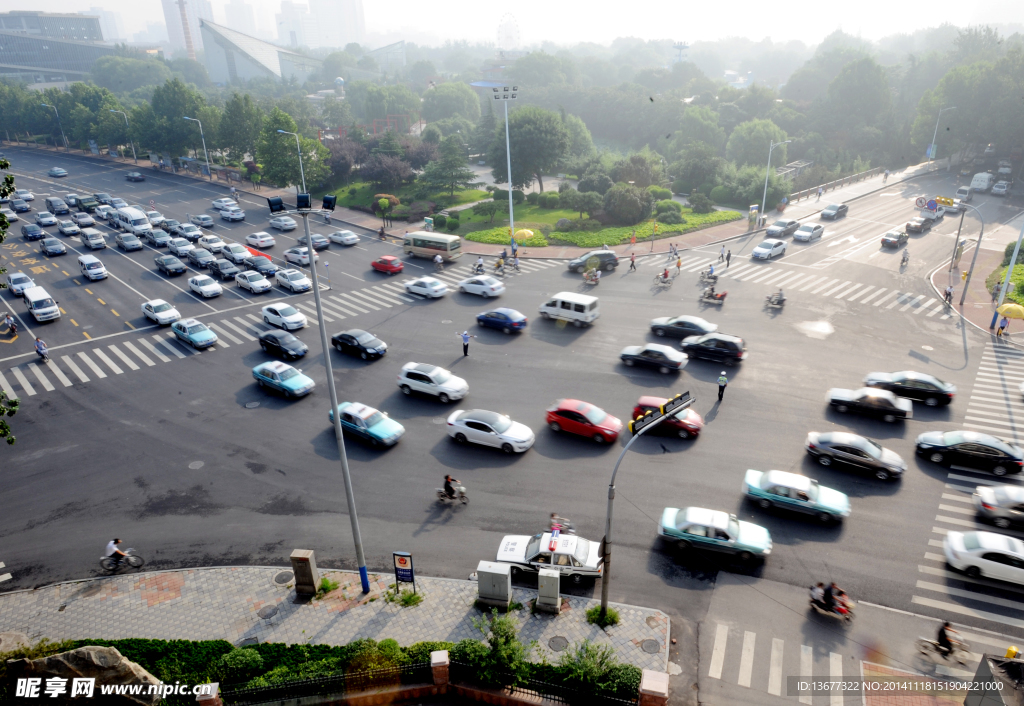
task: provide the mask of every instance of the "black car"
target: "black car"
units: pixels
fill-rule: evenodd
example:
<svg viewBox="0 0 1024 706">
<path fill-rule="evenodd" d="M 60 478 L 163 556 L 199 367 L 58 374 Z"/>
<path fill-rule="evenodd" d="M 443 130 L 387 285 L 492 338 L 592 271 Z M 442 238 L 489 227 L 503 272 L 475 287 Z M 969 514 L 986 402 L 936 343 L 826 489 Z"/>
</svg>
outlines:
<svg viewBox="0 0 1024 706">
<path fill-rule="evenodd" d="M 172 255 L 160 255 L 155 258 L 157 269 L 169 275 L 174 275 L 183 274 L 187 271 L 185 265 L 176 257 Z"/>
<path fill-rule="evenodd" d="M 127 181 L 134 182 L 140 182 L 145 181 L 145 176 L 138 172 L 129 172 L 125 175 Z"/>
<path fill-rule="evenodd" d="M 622 350 L 620 358 L 626 366 L 640 365 L 657 369 L 663 373 L 668 373 L 682 370 L 687 362 L 687 356 L 665 345 L 650 343 L 643 346 L 629 346 Z"/>
<path fill-rule="evenodd" d="M 893 373 L 884 373 L 878 372 L 870 373 L 864 380 L 864 386 L 888 390 L 901 397 L 923 402 L 928 406 L 948 405 L 953 401 L 956 391 L 956 387 L 930 375 L 909 371 L 904 371 Z"/>
<path fill-rule="evenodd" d="M 844 204 L 832 204 L 825 208 L 820 214 L 823 219 L 835 219 L 847 215 L 848 211 L 848 205 Z"/>
<path fill-rule="evenodd" d="M 915 232 L 922 233 L 932 228 L 933 224 L 932 219 L 920 217 L 917 217 L 906 223 L 905 228 L 906 232 Z"/>
<path fill-rule="evenodd" d="M 21 226 L 21 233 L 24 239 L 28 241 L 42 240 L 46 235 L 45 231 L 37 224 L 25 224 Z"/>
<path fill-rule="evenodd" d="M 833 388 L 828 391 L 827 397 L 830 405 L 839 413 L 854 412 L 866 415 L 880 417 L 887 422 L 893 422 L 897 420 L 911 419 L 913 411 L 913 404 L 911 400 L 899 397 L 891 392 L 874 388 L 863 388 L 856 390 Z"/>
<path fill-rule="evenodd" d="M 181 225 L 180 222 L 174 219 L 166 219 L 157 224 L 157 227 L 169 233 L 175 228 Z"/>
<path fill-rule="evenodd" d="M 21 213 L 30 212 L 32 209 L 28 202 L 17 198 L 9 201 L 10 208 L 16 213 Z"/>
<path fill-rule="evenodd" d="M 166 247 L 170 241 L 171 235 L 155 229 L 150 230 L 145 232 L 143 238 L 147 243 L 157 248 L 162 247 Z"/>
<path fill-rule="evenodd" d="M 208 265 L 210 273 L 219 277 L 223 280 L 234 279 L 235 275 L 242 271 L 238 267 L 226 259 L 221 258 L 215 260 Z"/>
<path fill-rule="evenodd" d="M 682 338 L 716 332 L 719 327 L 699 317 L 685 315 L 672 318 L 666 317 L 654 318 L 650 323 L 651 332 L 660 337 Z"/>
<path fill-rule="evenodd" d="M 882 247 L 893 247 L 897 249 L 908 242 L 909 236 L 907 232 L 898 230 L 891 230 L 886 233 L 881 240 Z"/>
<path fill-rule="evenodd" d="M 881 481 L 900 478 L 906 469 L 906 462 L 893 451 L 882 447 L 870 439 L 846 432 L 833 432 L 821 433 L 812 431 L 808 434 L 805 445 L 808 454 L 823 466 L 830 466 L 834 463 L 844 464 L 859 470 L 869 472 Z"/>
<path fill-rule="evenodd" d="M 260 346 L 264 352 L 276 355 L 286 359 L 296 359 L 304 356 L 308 351 L 308 346 L 298 339 L 291 333 L 273 328 L 260 335 L 259 340 Z"/>
<path fill-rule="evenodd" d="M 681 350 L 690 357 L 704 359 L 722 363 L 731 366 L 747 357 L 746 348 L 743 339 L 736 336 L 714 332 L 699 336 L 691 336 L 684 338 L 681 344 Z"/>
<path fill-rule="evenodd" d="M 330 245 L 330 240 L 325 236 L 318 234 L 311 234 L 312 246 L 314 251 L 318 251 L 328 249 Z M 305 240 L 300 238 L 300 245 L 306 245 Z"/>
<path fill-rule="evenodd" d="M 333 335 L 331 341 L 334 348 L 340 352 L 358 356 L 364 360 L 382 357 L 386 352 L 388 345 L 368 332 L 356 328 Z"/>
<path fill-rule="evenodd" d="M 43 240 L 40 245 L 40 252 L 47 256 L 61 255 L 66 254 L 67 250 L 64 244 L 58 238 L 48 237 Z"/>
<path fill-rule="evenodd" d="M 269 258 L 262 256 L 252 256 L 244 259 L 243 262 L 246 270 L 254 270 L 262 274 L 266 277 L 274 275 L 280 268 L 273 264 Z"/>
<path fill-rule="evenodd" d="M 995 437 L 985 434 L 967 431 L 950 431 L 948 432 L 926 432 L 918 436 L 916 442 L 916 450 L 918 454 L 937 464 L 989 471 L 998 476 L 1019 473 L 1024 465 L 1024 450 Z"/>
<path fill-rule="evenodd" d="M 93 197 L 99 204 L 104 205 L 111 205 L 113 198 L 112 196 L 104 192 L 94 193 Z"/>
<path fill-rule="evenodd" d="M 568 262 L 568 270 L 582 273 L 589 269 L 594 268 L 602 269 L 609 272 L 614 270 L 618 266 L 619 262 L 617 254 L 613 251 L 609 250 L 596 250 L 585 254 Z"/>
<path fill-rule="evenodd" d="M 189 251 L 187 255 L 189 262 L 201 268 L 206 267 L 212 263 L 216 258 L 216 257 L 206 249 L 196 248 Z"/>
<path fill-rule="evenodd" d="M 800 227 L 800 221 L 793 219 L 784 219 L 777 221 L 767 228 L 766 233 L 766 237 L 777 238 L 794 233 Z"/>
</svg>

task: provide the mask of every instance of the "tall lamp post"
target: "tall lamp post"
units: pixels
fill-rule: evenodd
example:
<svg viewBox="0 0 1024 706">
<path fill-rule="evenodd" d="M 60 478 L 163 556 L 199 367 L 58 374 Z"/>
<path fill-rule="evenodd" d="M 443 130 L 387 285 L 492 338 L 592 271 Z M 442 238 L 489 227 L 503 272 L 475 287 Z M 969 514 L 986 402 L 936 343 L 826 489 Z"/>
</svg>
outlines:
<svg viewBox="0 0 1024 706">
<path fill-rule="evenodd" d="M 961 204 L 973 210 L 981 221 L 982 225 L 979 234 L 974 255 L 972 258 L 972 263 L 964 282 L 962 294 L 960 301 L 961 308 L 964 303 L 967 291 L 980 248 L 981 241 L 983 237 L 985 224 L 984 219 L 979 209 L 968 204 Z M 1003 292 L 1005 293 L 1006 288 L 1004 283 Z M 994 316 L 992 325 L 994 326 L 995 320 Z M 1006 279 L 1008 283 L 1009 276 Z M 1003 300 L 1000 296 L 1000 302 Z"/>
<path fill-rule="evenodd" d="M 69 152 L 68 142 L 64 133 L 59 116 L 59 112 L 55 106 L 43 103 L 42 102 L 41 106 L 50 108 L 54 110 L 65 147 L 66 152 Z"/>
<path fill-rule="evenodd" d="M 293 135 L 296 140 L 296 144 L 297 152 L 299 157 L 300 173 L 302 184 L 302 189 L 303 193 L 307 193 L 304 177 L 304 170 L 301 155 L 301 149 L 299 137 L 297 133 L 290 132 L 279 129 L 276 131 L 280 134 Z"/>
<path fill-rule="evenodd" d="M 929 165 L 934 158 L 937 150 L 936 144 L 937 133 L 942 113 L 951 110 L 958 109 L 955 107 L 948 107 L 940 110 L 937 118 L 935 130 L 933 134 L 933 140 L 930 146 L 929 153 Z"/>
<path fill-rule="evenodd" d="M 201 122 L 199 119 L 191 118 L 187 116 L 183 118 L 188 121 L 193 121 L 198 123 L 201 135 L 201 137 L 204 149 L 204 154 L 208 172 L 208 177 L 212 182 L 212 171 L 210 165 L 208 153 L 205 143 L 205 139 Z"/>
<path fill-rule="evenodd" d="M 761 210 L 759 214 L 759 218 L 763 218 L 766 207 L 766 200 L 767 188 L 770 174 L 771 164 L 771 156 L 775 147 L 790 143 L 793 140 L 787 140 L 777 143 L 771 141 L 766 171 L 766 175 Z"/>
<path fill-rule="evenodd" d="M 128 121 L 126 113 L 124 111 L 120 111 L 111 109 L 108 112 L 121 114 L 124 118 L 126 126 L 126 133 L 130 130 Z M 129 133 L 129 137 L 132 148 L 133 154 L 133 158 L 136 166 L 138 163 L 133 141 Z"/>
<path fill-rule="evenodd" d="M 504 105 L 505 117 L 506 149 L 507 165 L 509 206 L 510 228 L 510 247 L 515 236 L 513 205 L 513 190 L 511 170 L 511 160 L 509 132 L 508 107 L 509 102 L 517 99 L 518 87 L 514 86 L 510 87 L 506 86 L 501 88 L 495 87 L 492 90 L 492 96 L 495 101 L 501 101 Z"/>
</svg>

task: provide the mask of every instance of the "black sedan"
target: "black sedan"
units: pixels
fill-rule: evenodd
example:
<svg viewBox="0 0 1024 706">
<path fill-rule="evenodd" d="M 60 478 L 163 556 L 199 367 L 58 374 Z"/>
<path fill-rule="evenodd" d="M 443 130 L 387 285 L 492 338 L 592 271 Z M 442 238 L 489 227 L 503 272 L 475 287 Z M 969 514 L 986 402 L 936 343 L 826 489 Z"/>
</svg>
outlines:
<svg viewBox="0 0 1024 706">
<path fill-rule="evenodd" d="M 216 257 L 206 249 L 196 248 L 189 251 L 187 255 L 189 262 L 201 268 L 207 267 L 216 260 Z"/>
<path fill-rule="evenodd" d="M 905 230 L 908 232 L 915 232 L 922 233 L 928 230 L 930 230 L 933 225 L 933 221 L 927 218 L 917 217 L 914 218 L 905 225 Z"/>
<path fill-rule="evenodd" d="M 93 194 L 93 198 L 101 205 L 109 205 L 112 203 L 113 197 L 109 194 L 105 192 L 99 192 Z"/>
<path fill-rule="evenodd" d="M 267 277 L 274 275 L 280 268 L 273 264 L 271 260 L 264 256 L 253 256 L 244 259 L 243 263 L 246 270 L 254 270 Z"/>
<path fill-rule="evenodd" d="M 25 224 L 21 226 L 21 234 L 26 241 L 42 240 L 46 235 L 45 231 L 37 224 Z"/>
<path fill-rule="evenodd" d="M 1024 450 L 995 437 L 985 434 L 967 431 L 951 431 L 947 432 L 926 432 L 918 436 L 916 442 L 916 452 L 936 464 L 989 471 L 997 476 L 1019 473 L 1024 465 Z"/>
<path fill-rule="evenodd" d="M 722 363 L 727 366 L 731 366 L 747 357 L 746 347 L 743 339 L 736 336 L 714 332 L 699 336 L 691 336 L 684 339 L 681 345 L 681 350 L 690 357 L 699 358 Z"/>
<path fill-rule="evenodd" d="M 891 373 L 872 372 L 864 380 L 864 386 L 888 390 L 901 397 L 923 402 L 928 406 L 949 405 L 953 400 L 957 390 L 955 386 L 940 380 L 930 375 L 909 371 Z"/>
<path fill-rule="evenodd" d="M 125 175 L 127 181 L 134 182 L 140 182 L 145 181 L 145 177 L 142 173 L 136 172 L 129 172 Z"/>
<path fill-rule="evenodd" d="M 833 388 L 828 391 L 828 403 L 840 413 L 855 412 L 867 415 L 880 417 L 887 422 L 893 422 L 899 419 L 910 419 L 912 415 L 913 405 L 911 400 L 899 397 L 888 391 L 875 388 L 863 388 L 856 390 Z"/>
<path fill-rule="evenodd" d="M 848 204 L 831 204 L 821 212 L 820 216 L 825 219 L 833 220 L 848 214 Z"/>
<path fill-rule="evenodd" d="M 882 247 L 893 247 L 897 249 L 908 242 L 909 236 L 907 232 L 896 229 L 889 231 L 882 237 L 881 241 Z"/>
<path fill-rule="evenodd" d="M 777 221 L 767 228 L 766 233 L 766 237 L 777 238 L 794 233 L 800 227 L 800 221 L 793 219 L 784 219 Z"/>
<path fill-rule="evenodd" d="M 808 434 L 805 445 L 808 454 L 823 466 L 830 466 L 834 463 L 846 465 L 860 471 L 867 471 L 880 480 L 899 479 L 907 468 L 905 461 L 893 451 L 882 447 L 871 439 L 845 432 L 831 432 L 821 433 L 812 431 Z"/>
<path fill-rule="evenodd" d="M 640 365 L 657 369 L 664 374 L 681 371 L 687 363 L 687 356 L 665 345 L 651 343 L 643 346 L 629 346 L 622 350 L 620 358 L 626 366 Z"/>
<path fill-rule="evenodd" d="M 57 238 L 49 237 L 43 240 L 40 245 L 40 252 L 47 256 L 61 255 L 66 254 L 67 250 L 63 242 Z"/>
<path fill-rule="evenodd" d="M 154 259 L 157 269 L 169 275 L 179 275 L 186 273 L 186 267 L 178 258 L 172 255 L 159 255 Z"/>
<path fill-rule="evenodd" d="M 333 347 L 340 352 L 358 356 L 364 360 L 379 358 L 386 354 L 387 344 L 365 330 L 353 329 L 332 335 L 331 342 Z"/>
<path fill-rule="evenodd" d="M 318 251 L 328 249 L 330 245 L 330 241 L 327 237 L 320 234 L 311 234 L 312 246 L 314 251 Z M 305 239 L 300 239 L 300 245 L 306 245 Z"/>
<path fill-rule="evenodd" d="M 166 219 L 157 224 L 157 227 L 169 233 L 173 231 L 176 228 L 182 224 L 174 219 Z"/>
<path fill-rule="evenodd" d="M 668 317 L 653 318 L 650 323 L 651 332 L 660 337 L 683 338 L 716 332 L 719 326 L 708 322 L 704 319 L 696 316 L 685 315 L 672 318 Z"/>
<path fill-rule="evenodd" d="M 21 199 L 17 198 L 9 201 L 10 208 L 16 213 L 21 213 L 28 212 L 32 210 L 30 205 L 25 201 Z"/>
<path fill-rule="evenodd" d="M 263 351 L 283 358 L 287 360 L 303 357 L 308 351 L 308 346 L 289 332 L 272 328 L 259 336 L 259 343 Z"/>
<path fill-rule="evenodd" d="M 224 258 L 216 259 L 208 265 L 210 273 L 219 277 L 223 280 L 233 279 L 241 270 L 235 264 Z"/>
</svg>

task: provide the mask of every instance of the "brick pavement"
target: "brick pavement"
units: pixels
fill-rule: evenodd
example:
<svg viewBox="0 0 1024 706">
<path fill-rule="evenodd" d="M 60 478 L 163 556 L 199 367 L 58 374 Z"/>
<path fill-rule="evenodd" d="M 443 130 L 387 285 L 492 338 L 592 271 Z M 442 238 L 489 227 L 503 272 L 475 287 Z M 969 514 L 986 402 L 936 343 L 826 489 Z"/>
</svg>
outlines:
<svg viewBox="0 0 1024 706">
<path fill-rule="evenodd" d="M 320 574 L 340 583 L 338 588 L 317 601 L 296 600 L 289 569 L 269 567 L 226 567 L 137 573 L 58 584 L 37 589 L 0 594 L 0 632 L 23 632 L 33 639 L 113 639 L 134 638 L 202 640 L 223 639 L 237 645 L 258 642 L 345 644 L 359 638 L 394 639 L 403 645 L 430 640 L 456 641 L 483 637 L 472 621 L 484 614 L 474 606 L 477 588 L 476 582 L 436 578 L 417 578 L 416 586 L 424 601 L 416 607 L 404 607 L 383 599 L 394 577 L 387 574 L 371 574 L 371 593 L 361 594 L 358 573 L 323 569 Z M 620 661 L 650 670 L 667 671 L 670 618 L 659 610 L 616 604 L 621 623 L 604 631 L 586 622 L 585 610 L 599 601 L 570 596 L 560 615 L 530 614 L 529 603 L 538 593 L 532 589 L 514 588 L 514 600 L 526 607 L 512 612 L 519 625 L 519 636 L 526 642 L 536 640 L 539 648 L 533 659 L 558 660 L 558 653 L 548 646 L 551 638 L 563 636 L 570 646 L 586 639 L 612 647 Z"/>
</svg>

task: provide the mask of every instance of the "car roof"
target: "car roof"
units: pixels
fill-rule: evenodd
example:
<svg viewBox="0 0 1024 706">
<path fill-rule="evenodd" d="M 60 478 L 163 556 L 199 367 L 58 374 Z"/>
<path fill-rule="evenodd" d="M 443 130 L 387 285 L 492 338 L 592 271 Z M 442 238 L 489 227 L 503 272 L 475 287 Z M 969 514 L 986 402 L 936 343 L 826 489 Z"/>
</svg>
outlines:
<svg viewBox="0 0 1024 706">
<path fill-rule="evenodd" d="M 893 400 L 896 399 L 896 395 L 890 391 L 877 388 L 863 387 L 855 391 L 858 396 L 865 396 L 882 397 Z"/>
<path fill-rule="evenodd" d="M 655 396 L 642 396 L 638 399 L 637 406 L 648 407 L 659 407 L 669 399 Z"/>
<path fill-rule="evenodd" d="M 352 402 L 344 407 L 343 411 L 364 420 L 366 420 L 379 411 L 362 403 Z"/>
<path fill-rule="evenodd" d="M 681 353 L 670 346 L 654 343 L 647 343 L 642 348 L 646 350 L 653 350 L 661 352 L 672 357 L 677 357 Z"/>
<path fill-rule="evenodd" d="M 468 410 L 461 413 L 458 418 L 459 421 L 479 421 L 493 426 L 500 418 L 506 416 L 492 411 L 476 409 Z"/>
<path fill-rule="evenodd" d="M 730 334 L 722 333 L 717 331 L 713 331 L 702 335 L 701 339 L 715 339 L 733 342 L 739 344 L 743 344 L 743 338 Z"/>
<path fill-rule="evenodd" d="M 400 259 L 395 256 L 390 255 L 386 255 L 379 258 L 379 259 L 383 261 L 391 261 Z"/>
<path fill-rule="evenodd" d="M 575 303 L 583 304 L 585 305 L 597 301 L 597 297 L 589 295 L 580 294 L 573 292 L 562 291 L 557 293 L 550 298 L 555 299 L 559 299 Z"/>
<path fill-rule="evenodd" d="M 1009 536 L 991 532 L 977 531 L 978 532 L 964 532 L 964 536 L 972 534 L 976 537 L 981 549 L 1008 552 L 1018 554 L 1024 553 L 1024 547 L 1018 539 Z"/>
<path fill-rule="evenodd" d="M 861 446 L 865 445 L 865 438 L 858 435 L 846 432 L 837 431 L 835 432 L 827 432 L 819 433 L 818 438 L 820 442 L 828 444 L 844 444 Z"/>
<path fill-rule="evenodd" d="M 765 479 L 769 484 L 780 485 L 807 491 L 811 486 L 811 479 L 805 476 L 798 474 L 775 470 L 765 473 Z"/>
<path fill-rule="evenodd" d="M 568 410 L 581 412 L 585 412 L 595 406 L 582 400 L 568 398 L 564 398 L 556 401 L 557 408 L 561 410 Z"/>
<path fill-rule="evenodd" d="M 560 554 L 575 554 L 580 539 L 577 535 L 563 534 L 559 534 L 557 541 L 557 550 L 553 553 Z M 540 547 L 546 551 L 551 539 L 551 532 L 546 532 L 541 535 Z"/>
<path fill-rule="evenodd" d="M 769 238 L 765 238 L 759 246 L 768 243 L 775 244 L 784 243 L 785 241 L 779 239 Z"/>
<path fill-rule="evenodd" d="M 510 308 L 505 307 L 502 307 L 491 310 L 496 313 L 500 313 L 512 318 L 522 317 L 525 318 L 525 316 L 518 311 Z"/>
<path fill-rule="evenodd" d="M 292 366 L 286 364 L 280 361 L 270 361 L 260 366 L 260 370 L 279 373 L 291 368 Z"/>
<path fill-rule="evenodd" d="M 431 364 L 413 364 L 412 370 L 426 374 L 430 374 L 439 368 L 439 367 Z"/>
<path fill-rule="evenodd" d="M 189 319 L 184 319 L 177 323 L 179 323 L 187 326 L 196 324 L 200 324 L 201 322 L 194 318 L 187 318 Z"/>
<path fill-rule="evenodd" d="M 693 507 L 683 509 L 683 520 L 687 523 L 695 523 L 720 529 L 726 529 L 730 520 L 728 513 L 721 511 L 714 511 L 709 509 Z"/>
</svg>

